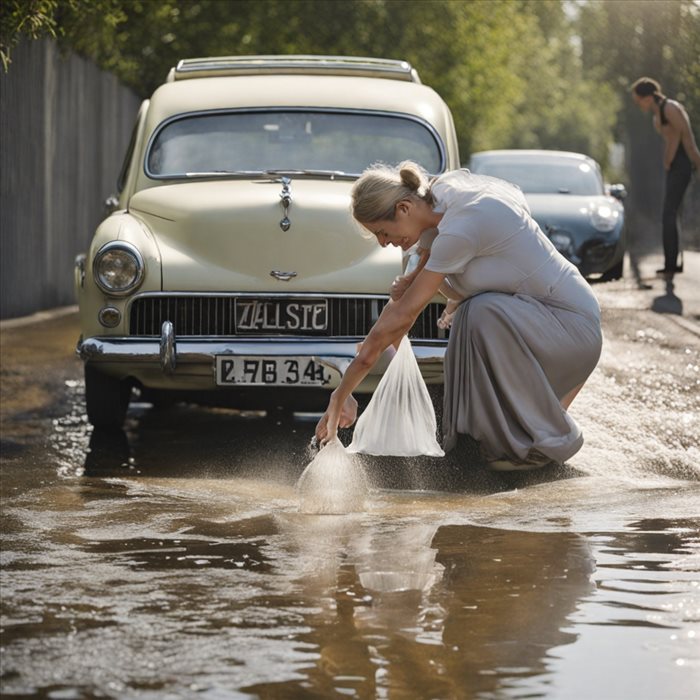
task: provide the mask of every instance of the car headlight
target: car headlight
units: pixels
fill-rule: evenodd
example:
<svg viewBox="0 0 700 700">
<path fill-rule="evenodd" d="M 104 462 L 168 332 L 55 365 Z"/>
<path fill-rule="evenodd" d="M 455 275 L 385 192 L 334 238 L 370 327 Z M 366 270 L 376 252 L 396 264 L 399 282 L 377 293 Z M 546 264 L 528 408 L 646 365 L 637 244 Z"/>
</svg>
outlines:
<svg viewBox="0 0 700 700">
<path fill-rule="evenodd" d="M 591 222 L 595 229 L 601 232 L 608 232 L 613 230 L 617 224 L 620 216 L 619 211 L 606 204 L 602 204 L 593 207 L 590 212 L 590 216 Z"/>
<path fill-rule="evenodd" d="M 93 266 L 95 283 L 108 295 L 122 295 L 130 293 L 138 287 L 143 280 L 145 270 L 142 256 L 134 246 L 125 242 L 113 242 L 105 245 L 96 254 Z"/>
</svg>

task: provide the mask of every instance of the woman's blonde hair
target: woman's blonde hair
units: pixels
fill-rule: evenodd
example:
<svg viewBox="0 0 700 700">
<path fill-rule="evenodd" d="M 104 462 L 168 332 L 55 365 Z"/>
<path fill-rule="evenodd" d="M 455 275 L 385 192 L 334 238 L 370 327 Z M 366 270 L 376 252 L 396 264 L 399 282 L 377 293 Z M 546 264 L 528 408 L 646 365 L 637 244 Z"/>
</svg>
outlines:
<svg viewBox="0 0 700 700">
<path fill-rule="evenodd" d="M 366 169 L 354 185 L 351 192 L 351 209 L 354 219 L 361 224 L 366 224 L 381 220 L 394 220 L 396 204 L 405 199 L 422 200 L 430 204 L 433 202 L 430 192 L 430 182 L 426 172 L 417 162 L 405 161 L 396 166 L 390 166 L 382 164 L 375 164 Z"/>
</svg>

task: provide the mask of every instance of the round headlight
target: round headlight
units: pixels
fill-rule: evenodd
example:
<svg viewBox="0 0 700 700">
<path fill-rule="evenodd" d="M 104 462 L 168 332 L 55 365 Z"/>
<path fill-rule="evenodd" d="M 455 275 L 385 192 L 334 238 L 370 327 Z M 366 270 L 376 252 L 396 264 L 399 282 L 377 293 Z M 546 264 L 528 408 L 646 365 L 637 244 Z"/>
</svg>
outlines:
<svg viewBox="0 0 700 700">
<path fill-rule="evenodd" d="M 619 211 L 606 204 L 595 206 L 590 212 L 591 222 L 595 229 L 601 232 L 608 232 L 613 230 L 617 225 L 619 218 Z"/>
<path fill-rule="evenodd" d="M 144 276 L 144 266 L 141 254 L 134 246 L 123 242 L 117 242 L 104 245 L 96 254 L 93 266 L 95 282 L 106 293 L 112 295 L 123 295 L 133 291 L 141 284 Z"/>
</svg>

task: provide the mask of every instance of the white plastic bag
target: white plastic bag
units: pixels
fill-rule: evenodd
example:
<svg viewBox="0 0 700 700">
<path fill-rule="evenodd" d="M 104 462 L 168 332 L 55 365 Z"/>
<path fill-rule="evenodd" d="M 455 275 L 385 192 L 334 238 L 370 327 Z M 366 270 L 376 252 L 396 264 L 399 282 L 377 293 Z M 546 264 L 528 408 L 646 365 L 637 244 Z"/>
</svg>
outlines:
<svg viewBox="0 0 700 700">
<path fill-rule="evenodd" d="M 434 408 L 407 335 L 405 336 L 382 378 L 369 403 L 357 422 L 352 443 L 347 448 L 348 452 L 353 452 L 377 455 L 410 456 L 424 455 L 429 456 L 445 456 L 436 438 L 437 426 Z"/>
</svg>

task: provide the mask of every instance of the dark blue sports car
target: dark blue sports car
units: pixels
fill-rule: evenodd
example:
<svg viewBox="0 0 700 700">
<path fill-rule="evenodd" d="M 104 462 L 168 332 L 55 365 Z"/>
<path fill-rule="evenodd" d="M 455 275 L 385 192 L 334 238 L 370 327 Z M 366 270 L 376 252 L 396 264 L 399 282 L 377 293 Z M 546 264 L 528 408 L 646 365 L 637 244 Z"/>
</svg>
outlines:
<svg viewBox="0 0 700 700">
<path fill-rule="evenodd" d="M 573 152 L 542 150 L 493 150 L 473 153 L 468 167 L 471 171 L 504 179 L 520 187 L 525 195 L 534 218 L 558 250 L 577 267 L 585 277 L 610 280 L 622 277 L 625 241 L 624 209 L 622 202 L 626 193 L 622 185 L 605 186 L 598 163 L 588 156 Z"/>
</svg>

